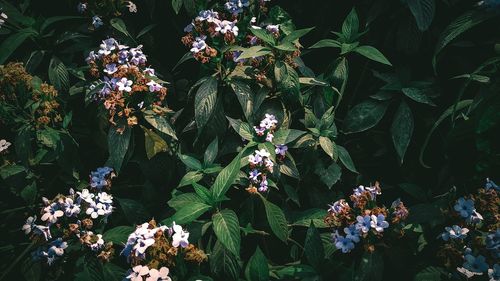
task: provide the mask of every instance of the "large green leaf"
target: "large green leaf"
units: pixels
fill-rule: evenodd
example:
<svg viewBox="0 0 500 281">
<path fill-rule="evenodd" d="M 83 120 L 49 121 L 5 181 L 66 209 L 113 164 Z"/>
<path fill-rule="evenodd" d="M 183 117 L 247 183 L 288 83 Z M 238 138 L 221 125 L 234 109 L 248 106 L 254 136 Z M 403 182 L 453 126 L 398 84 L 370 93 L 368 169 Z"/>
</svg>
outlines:
<svg viewBox="0 0 500 281">
<path fill-rule="evenodd" d="M 279 88 L 283 93 L 288 94 L 287 92 L 292 92 L 292 94 L 298 93 L 299 87 L 300 86 L 299 81 L 298 73 L 296 72 L 294 68 L 283 62 L 277 61 L 275 65 L 274 71 L 274 75 L 277 82 Z"/>
<path fill-rule="evenodd" d="M 161 222 L 164 224 L 169 225 L 174 221 L 178 224 L 187 224 L 198 218 L 213 207 L 204 203 L 196 202 L 189 202 L 179 209 L 172 217 Z"/>
<path fill-rule="evenodd" d="M 323 168 L 315 172 L 320 176 L 320 180 L 329 188 L 331 188 L 340 178 L 342 174 L 342 170 L 340 166 L 337 163 L 333 162 L 327 169 Z"/>
<path fill-rule="evenodd" d="M 339 158 L 342 163 L 346 168 L 355 173 L 359 173 L 358 172 L 355 167 L 354 163 L 349 153 L 343 146 L 337 145 L 338 155 L 339 153 Z"/>
<path fill-rule="evenodd" d="M 216 137 L 209 145 L 205 151 L 204 156 L 204 163 L 207 164 L 212 164 L 216 157 L 217 157 L 218 151 L 218 138 Z"/>
<path fill-rule="evenodd" d="M 239 101 L 244 114 L 247 120 L 251 120 L 251 116 L 253 112 L 253 95 L 254 95 L 250 87 L 247 83 L 240 81 L 233 80 L 232 82 L 231 80 L 231 86 Z"/>
<path fill-rule="evenodd" d="M 283 42 L 293 42 L 302 37 L 314 29 L 314 27 L 310 28 L 307 28 L 303 29 L 295 30 L 288 34 L 282 41 Z"/>
<path fill-rule="evenodd" d="M 424 31 L 428 29 L 432 22 L 434 17 L 435 9 L 435 0 L 407 0 L 407 5 L 408 3 L 409 8 L 415 19 L 419 30 Z"/>
<path fill-rule="evenodd" d="M 69 89 L 69 74 L 67 69 L 65 65 L 57 57 L 53 56 L 50 62 L 48 72 L 49 79 L 52 85 L 58 90 L 65 90 Z"/>
<path fill-rule="evenodd" d="M 371 128 L 375 126 L 383 117 L 386 111 L 389 104 L 388 102 L 382 102 L 370 100 L 367 100 L 353 107 L 348 113 L 344 121 L 344 133 L 348 134 L 352 133 L 361 132 Z"/>
<path fill-rule="evenodd" d="M 355 9 L 356 8 L 353 8 L 345 19 L 342 25 L 342 33 L 347 40 L 349 42 L 350 42 L 356 38 L 358 34 L 359 30 L 359 21 L 357 13 Z"/>
<path fill-rule="evenodd" d="M 234 182 L 236 180 L 240 170 L 240 162 L 242 153 L 240 152 L 231 162 L 228 166 L 227 166 L 220 172 L 211 188 L 212 196 L 217 200 L 222 198 L 225 194 L 229 188 Z"/>
<path fill-rule="evenodd" d="M 321 271 L 321 267 L 323 263 L 324 259 L 324 250 L 322 242 L 319 231 L 316 228 L 312 222 L 311 222 L 308 230 L 306 236 L 304 244 L 305 254 L 309 262 L 317 271 L 319 274 Z"/>
<path fill-rule="evenodd" d="M 295 140 L 307 132 L 299 130 L 293 129 L 281 129 L 277 131 L 276 131 L 274 135 L 273 142 L 275 144 L 281 145 L 283 144 L 287 144 L 294 141 Z"/>
<path fill-rule="evenodd" d="M 392 65 L 384 55 L 377 49 L 371 46 L 365 46 L 367 45 L 363 46 L 360 46 L 354 49 L 354 52 L 356 52 L 369 59 L 380 63 L 388 65 Z"/>
<path fill-rule="evenodd" d="M 129 127 L 125 127 L 124 131 L 122 133 L 118 132 L 115 127 L 110 127 L 108 134 L 108 145 L 109 157 L 105 165 L 111 167 L 118 173 L 120 172 L 122 167 L 124 164 L 124 160 L 127 153 L 130 142 L 131 141 L 132 131 Z"/>
<path fill-rule="evenodd" d="M 132 37 L 128 31 L 125 23 L 122 19 L 118 18 L 114 18 L 110 20 L 110 25 L 118 31 L 130 38 L 132 38 Z"/>
<path fill-rule="evenodd" d="M 415 101 L 420 103 L 427 104 L 432 106 L 436 106 L 435 105 L 431 99 L 420 89 L 416 88 L 403 88 L 402 91 L 406 96 Z"/>
<path fill-rule="evenodd" d="M 334 161 L 337 161 L 338 157 L 338 154 L 336 145 L 330 138 L 322 136 L 319 137 L 319 142 L 321 147 L 327 155 L 331 157 Z"/>
<path fill-rule="evenodd" d="M 326 47 L 340 48 L 341 43 L 336 40 L 330 39 L 323 39 L 319 41 L 309 48 L 328 48 Z"/>
<path fill-rule="evenodd" d="M 198 89 L 195 98 L 195 118 L 197 125 L 199 134 L 208 122 L 214 111 L 216 107 L 218 82 L 216 78 L 210 77 L 202 83 Z"/>
<path fill-rule="evenodd" d="M 253 130 L 248 123 L 242 122 L 241 120 L 237 119 L 233 119 L 229 117 L 226 117 L 229 121 L 232 128 L 243 138 L 250 141 L 253 139 Z"/>
<path fill-rule="evenodd" d="M 239 258 L 233 254 L 228 250 L 218 241 L 217 241 L 210 256 L 210 265 L 211 273 L 215 276 L 213 277 L 218 277 L 217 280 L 237 280 L 240 274 L 241 268 L 239 262 Z"/>
<path fill-rule="evenodd" d="M 117 226 L 104 232 L 103 237 L 104 240 L 113 242 L 116 245 L 122 245 L 126 243 L 129 235 L 135 231 L 135 227 L 131 226 Z"/>
<path fill-rule="evenodd" d="M 17 48 L 28 38 L 36 32 L 33 29 L 29 28 L 25 29 L 23 29 L 11 35 L 5 39 L 3 41 L 0 45 L 0 64 L 4 64 L 6 61 Z"/>
<path fill-rule="evenodd" d="M 407 149 L 409 145 L 413 132 L 414 127 L 414 123 L 413 116 L 411 110 L 407 104 L 403 99 L 395 115 L 391 126 L 391 130 L 392 140 L 397 153 L 399 157 L 401 163 L 402 163 Z"/>
<path fill-rule="evenodd" d="M 254 254 L 250 258 L 248 262 L 247 266 L 245 270 L 245 276 L 248 281 L 265 281 L 269 280 L 269 268 L 267 260 L 265 256 L 258 245 Z"/>
<path fill-rule="evenodd" d="M 270 202 L 261 195 L 259 194 L 264 204 L 266 214 L 269 225 L 274 234 L 281 240 L 286 243 L 289 235 L 288 230 L 288 224 L 285 216 L 283 212 L 279 207 L 274 204 Z"/>
<path fill-rule="evenodd" d="M 240 228 L 238 218 L 235 212 L 229 209 L 225 209 L 218 212 L 214 213 L 212 217 L 213 227 L 215 233 L 220 242 L 232 253 L 236 256 L 239 256 L 241 239 L 240 234 Z"/>
<path fill-rule="evenodd" d="M 177 141 L 177 137 L 175 131 L 168 122 L 166 118 L 162 116 L 155 114 L 144 114 L 144 119 L 157 130 L 170 136 Z"/>
<path fill-rule="evenodd" d="M 354 279 L 356 281 L 378 281 L 382 280 L 384 265 L 384 261 L 382 256 L 380 252 L 376 251 L 372 252 L 365 252 L 362 257 L 360 264 L 356 271 L 356 275 Z"/>
<path fill-rule="evenodd" d="M 435 71 L 436 69 L 436 62 L 438 54 L 453 40 L 460 35 L 468 30 L 481 23 L 492 18 L 497 14 L 493 13 L 486 12 L 483 10 L 477 10 L 473 9 L 466 12 L 449 24 L 441 34 L 436 45 L 433 57 L 432 63 Z"/>
<path fill-rule="evenodd" d="M 204 203 L 204 202 L 197 194 L 193 193 L 184 193 L 174 197 L 168 201 L 168 205 L 178 211 L 179 210 L 185 206 L 194 203 Z"/>
<path fill-rule="evenodd" d="M 126 198 L 118 198 L 114 197 L 119 204 L 123 213 L 128 221 L 132 224 L 138 224 L 150 219 L 151 215 L 149 212 L 141 202 L 132 199 Z"/>
<path fill-rule="evenodd" d="M 157 134 L 153 132 L 153 131 L 143 127 L 145 139 L 145 146 L 146 154 L 148 158 L 149 159 L 153 158 L 158 153 L 167 151 L 168 147 L 168 145 L 165 140 L 164 140 Z"/>
<path fill-rule="evenodd" d="M 264 29 L 260 29 L 250 28 L 249 30 L 256 36 L 260 39 L 266 43 L 271 44 L 269 45 L 274 46 L 275 44 L 275 39 L 273 35 L 266 30 Z"/>
</svg>

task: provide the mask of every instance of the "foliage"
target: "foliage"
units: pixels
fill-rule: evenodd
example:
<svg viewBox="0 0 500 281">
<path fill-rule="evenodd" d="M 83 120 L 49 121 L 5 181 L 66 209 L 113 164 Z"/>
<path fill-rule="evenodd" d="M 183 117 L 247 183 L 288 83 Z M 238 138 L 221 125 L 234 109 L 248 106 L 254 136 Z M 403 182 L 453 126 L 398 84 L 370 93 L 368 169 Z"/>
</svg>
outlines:
<svg viewBox="0 0 500 281">
<path fill-rule="evenodd" d="M 143 280 L 357 280 L 499 280 L 498 260 L 498 179 L 500 167 L 499 126 L 500 4 L 495 0 L 477 2 L 424 0 L 342 2 L 338 1 L 223 0 L 51 1 L 0 1 L 0 181 L 3 234 L 0 246 L 2 257 L 0 280 Z"/>
</svg>

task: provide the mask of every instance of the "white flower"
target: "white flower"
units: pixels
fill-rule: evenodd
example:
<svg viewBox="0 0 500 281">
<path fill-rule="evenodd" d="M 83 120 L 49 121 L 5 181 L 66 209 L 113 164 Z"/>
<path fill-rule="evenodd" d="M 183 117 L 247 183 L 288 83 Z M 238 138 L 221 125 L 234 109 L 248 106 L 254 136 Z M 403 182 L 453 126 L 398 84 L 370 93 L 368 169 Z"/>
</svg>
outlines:
<svg viewBox="0 0 500 281">
<path fill-rule="evenodd" d="M 132 272 L 126 278 L 126 279 L 130 279 L 132 281 L 143 281 L 142 275 L 143 277 L 149 273 L 149 268 L 146 266 L 138 265 L 132 268 Z"/>
<path fill-rule="evenodd" d="M 133 82 L 124 77 L 125 78 L 122 78 L 117 82 L 116 83 L 117 86 L 119 91 L 124 91 L 129 92 L 133 89 L 131 89 L 131 84 L 132 86 Z"/>
<path fill-rule="evenodd" d="M 268 171 L 272 173 L 273 172 L 273 168 L 274 164 L 271 160 L 267 158 L 266 160 L 265 158 L 265 165 L 268 170 Z"/>
<path fill-rule="evenodd" d="M 206 48 L 206 44 L 204 40 L 206 39 L 206 36 L 203 35 L 199 37 L 196 37 L 194 43 L 193 41 L 192 48 L 189 50 L 193 53 L 197 53 L 205 49 Z"/>
<path fill-rule="evenodd" d="M 99 192 L 97 196 L 97 201 L 98 201 L 105 204 L 111 204 L 113 203 L 113 199 L 112 195 L 108 194 L 105 192 Z"/>
<path fill-rule="evenodd" d="M 0 15 L 0 29 L 1 27 L 5 22 L 6 19 L 7 21 L 8 17 L 5 13 L 1 12 Z M 1 153 L 1 149 L 0 151 Z"/>
<path fill-rule="evenodd" d="M 43 221 L 47 221 L 50 223 L 56 223 L 59 217 L 61 217 L 65 214 L 64 213 L 61 209 L 60 211 L 60 207 L 57 203 L 53 203 L 46 207 L 45 207 L 43 211 L 46 212 L 42 215 L 41 220 Z"/>
<path fill-rule="evenodd" d="M 132 248 L 135 250 L 136 254 L 136 256 L 143 256 L 147 249 L 149 247 L 155 243 L 155 239 L 153 237 L 150 237 L 145 239 L 141 238 L 137 239 L 135 246 Z"/>
<path fill-rule="evenodd" d="M 50 228 L 46 226 L 40 225 L 34 225 L 33 229 L 32 229 L 34 234 L 39 235 L 44 237 L 46 241 L 47 241 L 52 238 L 50 231 Z"/>
<path fill-rule="evenodd" d="M 91 193 L 90 193 L 88 189 L 84 189 L 80 192 L 76 192 L 80 199 L 90 204 L 93 203 L 94 203 L 94 201 L 93 199 L 95 195 Z"/>
<path fill-rule="evenodd" d="M 220 32 L 221 34 L 225 34 L 229 32 L 234 34 L 236 37 L 238 34 L 239 29 L 236 25 L 236 21 L 232 22 L 230 21 L 224 20 L 217 24 L 217 25 L 215 29 L 216 32 Z"/>
<path fill-rule="evenodd" d="M 270 153 L 265 149 L 260 149 L 262 150 L 257 150 L 255 151 L 256 155 L 259 155 L 264 158 L 265 157 L 269 157 L 270 155 Z"/>
<path fill-rule="evenodd" d="M 137 8 L 136 4 L 131 1 L 128 1 L 127 4 L 127 6 L 129 10 L 129 12 L 133 13 L 137 13 Z"/>
<path fill-rule="evenodd" d="M 189 233 L 184 231 L 180 225 L 176 225 L 174 221 L 173 224 L 173 229 L 174 233 L 172 237 L 172 246 L 177 248 L 179 245 L 183 248 L 187 247 L 189 245 L 188 236 L 189 238 Z"/>
<path fill-rule="evenodd" d="M 66 197 L 64 202 L 63 203 L 64 211 L 67 217 L 71 217 L 76 215 L 80 213 L 81 209 L 79 204 L 75 204 L 72 198 Z"/>
<path fill-rule="evenodd" d="M 3 139 L 1 140 L 0 141 L 0 152 L 2 152 L 8 149 L 11 144 L 10 142 L 9 142 L 4 139 Z"/>
<path fill-rule="evenodd" d="M 278 33 L 279 31 L 279 25 L 267 25 L 266 28 L 266 30 L 272 33 Z"/>
<path fill-rule="evenodd" d="M 171 281 L 171 278 L 167 275 L 169 274 L 169 270 L 167 267 L 163 267 L 159 269 L 161 270 L 154 269 L 150 269 L 149 272 L 149 277 L 146 278 L 146 281 L 159 281 L 157 280 L 166 281 Z"/>
<path fill-rule="evenodd" d="M 24 234 L 29 234 L 34 228 L 35 227 L 34 223 L 36 220 L 36 216 L 30 217 L 32 216 L 28 217 L 25 223 L 22 228 L 22 230 L 26 233 Z"/>
</svg>

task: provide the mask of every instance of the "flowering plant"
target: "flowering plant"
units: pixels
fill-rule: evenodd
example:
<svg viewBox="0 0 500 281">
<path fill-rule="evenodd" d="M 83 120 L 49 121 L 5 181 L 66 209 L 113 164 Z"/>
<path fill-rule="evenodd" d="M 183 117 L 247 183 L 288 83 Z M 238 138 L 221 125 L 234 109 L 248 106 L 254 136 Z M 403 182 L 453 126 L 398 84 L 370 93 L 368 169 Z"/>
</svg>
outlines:
<svg viewBox="0 0 500 281">
<path fill-rule="evenodd" d="M 325 222 L 333 228 L 333 242 L 336 248 L 342 251 L 342 253 L 348 253 L 355 249 L 356 245 L 361 242 L 365 251 L 372 252 L 376 250 L 377 245 L 382 245 L 388 242 L 388 237 L 393 236 L 398 238 L 404 235 L 404 222 L 408 216 L 409 212 L 403 203 L 400 199 L 395 200 L 389 208 L 382 206 L 378 206 L 376 199 L 381 193 L 380 185 L 377 181 L 373 186 L 366 187 L 361 185 L 353 190 L 353 194 L 349 197 L 353 205 L 352 208 L 346 200 L 341 199 L 333 203 L 328 210 L 328 214 L 325 218 Z"/>
<path fill-rule="evenodd" d="M 471 279 L 476 276 L 487 275 L 492 280 L 496 280 L 500 279 L 500 267 L 498 263 L 500 256 L 500 220 L 499 216 L 500 198 L 498 194 L 500 187 L 487 178 L 487 182 L 484 188 L 479 189 L 477 193 L 466 197 L 460 197 L 455 203 L 449 213 L 453 225 L 445 227 L 444 232 L 437 238 L 443 240 L 445 244 L 440 249 L 437 254 L 448 270 L 452 271 L 454 275 L 459 274 Z"/>
<path fill-rule="evenodd" d="M 34 260 L 44 260 L 49 266 L 60 260 L 64 260 L 65 250 L 71 252 L 76 250 L 78 245 L 82 245 L 81 250 L 91 252 L 101 260 L 105 262 L 110 260 L 114 252 L 112 242 L 106 243 L 103 239 L 103 235 L 98 232 L 106 222 L 108 217 L 113 212 L 113 196 L 107 193 L 111 187 L 111 180 L 114 175 L 112 168 L 102 167 L 91 173 L 89 189 L 85 188 L 76 192 L 71 188 L 68 195 L 59 194 L 51 200 L 43 197 L 44 206 L 40 210 L 40 219 L 43 224 L 38 224 L 37 215 L 30 216 L 22 228 L 25 233 L 30 236 L 32 243 L 37 248 L 32 254 Z"/>
</svg>

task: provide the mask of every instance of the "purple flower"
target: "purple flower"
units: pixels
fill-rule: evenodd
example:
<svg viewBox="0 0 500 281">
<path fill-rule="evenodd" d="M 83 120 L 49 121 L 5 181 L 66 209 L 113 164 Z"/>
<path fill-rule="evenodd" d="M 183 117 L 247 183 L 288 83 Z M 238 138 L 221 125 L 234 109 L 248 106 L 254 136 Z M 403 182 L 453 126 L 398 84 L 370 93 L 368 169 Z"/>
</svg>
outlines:
<svg viewBox="0 0 500 281">
<path fill-rule="evenodd" d="M 155 92 L 160 91 L 163 87 L 159 84 L 154 81 L 151 81 L 146 84 L 147 85 L 149 86 L 149 91 L 151 92 Z"/>
<path fill-rule="evenodd" d="M 259 192 L 266 192 L 268 189 L 268 182 L 266 178 L 262 178 L 264 179 L 262 180 L 258 189 Z"/>
<path fill-rule="evenodd" d="M 364 233 L 366 233 L 370 230 L 371 226 L 371 217 L 368 215 L 363 216 L 357 216 L 356 221 L 357 219 L 356 228 L 359 230 Z"/>
<path fill-rule="evenodd" d="M 348 238 L 341 235 L 335 234 L 334 235 L 334 239 L 335 247 L 340 250 L 343 252 L 341 253 L 348 253 L 352 251 L 352 248 L 353 250 L 355 246 L 352 240 Z"/>
<path fill-rule="evenodd" d="M 450 239 L 460 239 L 462 240 L 466 238 L 469 231 L 469 229 L 465 228 L 461 228 L 457 225 L 453 225 L 452 227 L 445 227 L 445 232 L 443 232 L 440 236 L 444 241 L 448 241 Z"/>
<path fill-rule="evenodd" d="M 380 214 L 376 216 L 375 215 L 371 215 L 371 227 L 375 229 L 378 232 L 383 232 L 385 228 L 389 228 L 389 224 L 386 220 L 385 222 L 385 216 L 382 214 Z"/>
<path fill-rule="evenodd" d="M 345 210 L 351 209 L 348 203 L 343 199 L 341 199 L 331 204 L 333 205 L 329 205 L 329 207 L 328 212 L 332 213 L 337 214 Z"/>
<path fill-rule="evenodd" d="M 102 20 L 99 16 L 95 15 L 96 16 L 93 16 L 92 20 L 92 24 L 95 29 L 96 29 L 104 25 L 103 21 Z"/>
<path fill-rule="evenodd" d="M 278 155 L 285 156 L 286 153 L 288 149 L 289 148 L 285 145 L 277 145 L 275 151 L 276 154 Z"/>
<path fill-rule="evenodd" d="M 464 218 L 469 218 L 471 215 L 472 217 L 473 212 L 475 209 L 474 205 L 474 201 L 471 199 L 465 199 L 462 197 L 457 200 L 457 202 L 454 207 L 455 211 L 457 211 L 460 215 L 460 216 Z"/>
<path fill-rule="evenodd" d="M 487 272 L 488 270 L 488 265 L 484 256 L 480 255 L 476 257 L 472 256 L 474 255 L 467 254 L 464 258 L 465 258 L 465 262 L 463 265 L 464 268 L 470 271 L 475 272 Z"/>
<path fill-rule="evenodd" d="M 249 174 L 249 179 L 256 182 L 257 180 L 258 182 L 258 176 L 262 175 L 260 174 L 262 173 L 257 170 L 258 169 L 253 169 Z"/>
<path fill-rule="evenodd" d="M 354 224 L 353 224 L 345 228 L 344 229 L 344 233 L 346 234 L 346 238 L 347 238 L 356 243 L 357 243 L 361 240 L 360 239 L 359 231 Z"/>
<path fill-rule="evenodd" d="M 199 37 L 196 37 L 194 43 L 193 41 L 192 48 L 189 50 L 193 53 L 198 53 L 205 49 L 206 48 L 206 44 L 204 40 L 206 39 L 206 36 L 203 35 Z"/>
<path fill-rule="evenodd" d="M 224 6 L 226 10 L 233 14 L 233 15 L 237 15 L 243 12 L 243 8 L 249 6 L 249 0 L 228 0 L 230 1 L 226 2 Z"/>
<path fill-rule="evenodd" d="M 107 64 L 104 70 L 104 72 L 111 75 L 111 74 L 115 73 L 118 69 L 116 64 L 112 63 L 113 64 Z"/>
</svg>

